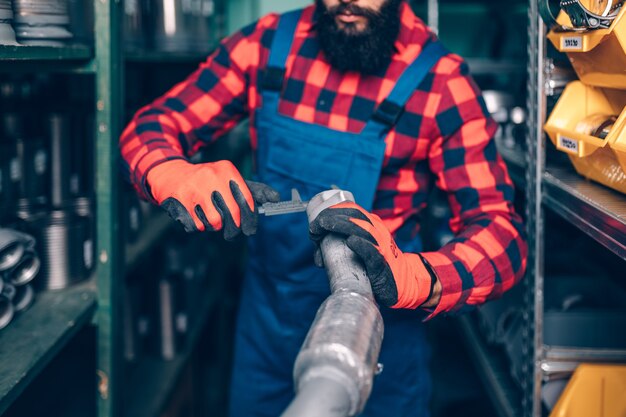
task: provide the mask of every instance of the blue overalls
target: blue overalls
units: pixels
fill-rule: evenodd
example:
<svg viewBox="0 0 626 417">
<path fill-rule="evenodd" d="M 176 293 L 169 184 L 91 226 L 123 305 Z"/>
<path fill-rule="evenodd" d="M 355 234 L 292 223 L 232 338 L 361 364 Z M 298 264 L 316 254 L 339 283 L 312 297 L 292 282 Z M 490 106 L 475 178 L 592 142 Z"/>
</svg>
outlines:
<svg viewBox="0 0 626 417">
<path fill-rule="evenodd" d="M 249 262 L 243 288 L 235 341 L 234 369 L 231 387 L 230 415 L 234 417 L 279 416 L 294 397 L 292 370 L 295 359 L 318 308 L 330 292 L 325 270 L 313 266 L 313 245 L 308 236 L 307 215 L 299 213 L 259 219 L 258 233 L 249 240 Z M 301 12 L 295 11 L 282 16 L 272 44 L 267 70 L 261 84 L 262 106 L 255 117 L 258 131 L 257 179 L 275 188 L 283 199 L 289 199 L 291 188 L 296 188 L 305 200 L 335 185 L 353 193 L 358 204 L 368 210 L 372 209 L 385 151 L 385 138 L 409 98 L 431 68 L 446 52 L 439 42 L 431 42 L 412 65 L 407 68 L 388 98 L 381 105 L 360 134 L 349 133 L 299 121 L 279 114 L 278 105 L 285 73 L 286 63 Z M 426 417 L 431 388 L 428 368 L 429 353 L 420 317 L 417 312 L 384 309 L 385 336 L 379 361 L 384 364 L 384 371 L 375 379 L 373 391 L 363 416 Z M 407 250 L 419 251 L 420 242 L 397 242 Z"/>
</svg>

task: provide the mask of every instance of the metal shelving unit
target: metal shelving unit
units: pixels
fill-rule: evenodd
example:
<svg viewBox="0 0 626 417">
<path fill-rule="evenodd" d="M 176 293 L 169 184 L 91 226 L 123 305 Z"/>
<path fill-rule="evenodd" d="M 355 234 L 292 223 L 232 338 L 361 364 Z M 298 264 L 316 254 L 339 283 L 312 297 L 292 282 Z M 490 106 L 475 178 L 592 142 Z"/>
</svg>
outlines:
<svg viewBox="0 0 626 417">
<path fill-rule="evenodd" d="M 32 46 L 22 46 L 0 45 L 0 55 L 3 61 L 47 61 L 70 60 L 90 60 L 93 56 L 93 52 L 91 48 L 81 45 L 74 45 L 62 47 Z"/>
<path fill-rule="evenodd" d="M 196 64 L 206 60 L 207 57 L 214 48 L 213 47 L 204 52 L 178 52 L 174 53 L 155 51 L 129 51 L 125 53 L 125 59 L 127 63 L 161 63 L 165 62 L 173 64 Z"/>
<path fill-rule="evenodd" d="M 626 260 L 626 197 L 614 191 L 586 180 L 582 178 L 570 169 L 548 167 L 542 178 L 544 204 L 556 213 L 576 226 L 620 257 Z"/>
<path fill-rule="evenodd" d="M 544 286 L 545 277 L 544 270 L 545 209 L 549 209 L 588 236 L 594 239 L 620 258 L 626 260 L 626 196 L 582 178 L 571 168 L 556 167 L 546 163 L 546 141 L 543 128 L 546 118 L 547 108 L 546 83 L 549 75 L 545 72 L 547 51 L 546 28 L 540 17 L 537 0 L 531 0 L 529 11 L 529 66 L 528 133 L 527 142 L 528 152 L 526 173 L 527 189 L 527 219 L 529 255 L 525 300 L 525 332 L 524 345 L 528 347 L 525 352 L 524 411 L 523 415 L 529 417 L 542 417 L 541 391 L 543 382 L 571 374 L 581 362 L 626 362 L 626 351 L 609 349 L 571 348 L 544 345 L 543 338 Z"/>
<path fill-rule="evenodd" d="M 2 368 L 0 375 L 0 414 L 4 413 L 22 392 L 39 374 L 56 355 L 72 338 L 81 329 L 90 323 L 96 308 L 96 297 L 92 282 L 65 290 L 45 292 L 37 295 L 36 301 L 30 309 L 15 319 L 11 325 L 0 333 L 0 361 Z"/>
<path fill-rule="evenodd" d="M 129 377 L 129 386 L 133 387 L 132 392 L 128 392 L 125 404 L 124 416 L 133 417 L 156 417 L 164 407 L 181 375 L 184 367 L 189 360 L 212 311 L 218 298 L 217 290 L 209 294 L 199 312 L 200 319 L 197 320 L 188 337 L 183 351 L 178 354 L 173 360 L 169 361 L 149 356 L 141 359 L 138 363 L 134 365 Z"/>
<path fill-rule="evenodd" d="M 0 71 L 13 73 L 18 72 L 54 72 L 77 73 L 94 73 L 95 69 L 93 65 L 93 60 L 94 52 L 92 48 L 81 45 L 77 45 L 62 47 L 24 46 L 16 46 L 0 45 Z"/>
<path fill-rule="evenodd" d="M 147 219 L 143 227 L 143 232 L 135 242 L 126 246 L 125 259 L 125 270 L 132 270 L 153 247 L 160 241 L 167 231 L 171 229 L 175 224 L 167 215 L 164 211 L 159 211 Z"/>
<path fill-rule="evenodd" d="M 148 64 L 167 61 L 172 64 L 192 64 L 204 60 L 208 54 L 169 54 L 146 52 L 124 55 L 121 31 L 123 8 L 119 0 L 93 0 L 96 38 L 94 47 L 77 45 L 62 47 L 0 46 L 0 73 L 42 73 L 51 72 L 91 74 L 94 78 L 95 92 L 95 173 L 96 219 L 97 231 L 95 276 L 86 283 L 66 290 L 39 293 L 33 307 L 18 317 L 10 327 L 0 332 L 0 361 L 3 367 L 0 377 L 0 416 L 4 413 L 19 396 L 83 327 L 92 324 L 97 325 L 97 368 L 93 373 L 98 376 L 97 417 L 117 417 L 121 415 L 121 406 L 124 393 L 141 386 L 154 389 L 145 392 L 155 398 L 155 403 L 134 405 L 135 415 L 155 417 L 160 412 L 179 375 L 208 318 L 216 297 L 209 297 L 201 312 L 202 317 L 191 331 L 189 348 L 173 362 L 147 360 L 138 366 L 130 381 L 124 379 L 121 339 L 122 319 L 122 289 L 124 273 L 138 263 L 154 246 L 174 223 L 163 214 L 158 214 L 147 222 L 137 243 L 124 246 L 120 232 L 118 177 L 118 141 L 124 115 L 124 96 L 123 92 L 125 63 Z M 131 387 L 134 380 L 143 382 Z"/>
</svg>

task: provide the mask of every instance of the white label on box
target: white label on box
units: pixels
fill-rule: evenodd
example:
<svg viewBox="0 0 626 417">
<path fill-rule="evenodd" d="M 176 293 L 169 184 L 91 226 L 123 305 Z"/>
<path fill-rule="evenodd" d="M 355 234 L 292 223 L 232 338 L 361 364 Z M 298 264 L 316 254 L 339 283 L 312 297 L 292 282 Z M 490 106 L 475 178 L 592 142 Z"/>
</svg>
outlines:
<svg viewBox="0 0 626 417">
<path fill-rule="evenodd" d="M 564 151 L 578 155 L 579 151 L 579 144 L 576 140 L 561 136 L 559 136 L 558 144 L 559 149 L 564 150 Z"/>
<path fill-rule="evenodd" d="M 580 36 L 568 36 L 570 37 L 565 37 L 561 38 L 561 49 L 564 50 L 582 50 L 583 46 L 582 37 Z"/>
</svg>

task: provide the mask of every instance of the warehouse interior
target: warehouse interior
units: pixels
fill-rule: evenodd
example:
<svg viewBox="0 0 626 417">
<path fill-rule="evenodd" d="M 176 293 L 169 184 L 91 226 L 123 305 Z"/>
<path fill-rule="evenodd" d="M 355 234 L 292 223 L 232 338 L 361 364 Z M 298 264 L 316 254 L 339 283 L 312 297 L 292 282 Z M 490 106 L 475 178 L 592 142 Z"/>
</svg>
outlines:
<svg viewBox="0 0 626 417">
<path fill-rule="evenodd" d="M 0 0 L 0 417 L 221 417 L 228 417 L 237 314 L 249 254 L 243 237 L 227 243 L 220 233 L 188 233 L 161 208 L 141 198 L 124 177 L 119 147 L 120 136 L 137 112 L 191 74 L 225 39 L 263 16 L 313 6 L 313 0 Z M 626 416 L 626 120 L 626 7 L 613 0 L 404 0 L 450 50 L 464 59 L 483 96 L 485 108 L 498 125 L 493 138 L 515 188 L 514 205 L 524 222 L 528 253 L 524 279 L 497 299 L 425 321 L 432 389 L 426 413 L 433 417 Z M 230 159 L 246 180 L 255 174 L 248 122 L 244 120 L 219 140 L 201 149 L 192 161 L 206 163 Z M 420 221 L 423 251 L 436 251 L 455 238 L 449 223 L 453 213 L 444 192 L 434 187 Z M 359 415 L 352 409 L 336 415 Z"/>
</svg>

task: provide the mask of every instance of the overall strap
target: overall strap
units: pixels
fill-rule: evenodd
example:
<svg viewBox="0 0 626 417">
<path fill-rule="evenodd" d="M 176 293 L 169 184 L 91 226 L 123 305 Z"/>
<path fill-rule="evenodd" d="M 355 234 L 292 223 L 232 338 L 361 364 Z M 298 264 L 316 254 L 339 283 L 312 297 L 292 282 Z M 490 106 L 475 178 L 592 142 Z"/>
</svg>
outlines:
<svg viewBox="0 0 626 417">
<path fill-rule="evenodd" d="M 438 41 L 432 41 L 427 44 L 416 59 L 408 66 L 398 80 L 389 96 L 380 104 L 361 133 L 377 134 L 383 140 L 387 132 L 393 128 L 403 111 L 406 104 L 413 94 L 415 90 L 427 76 L 429 72 L 441 58 L 450 52 Z"/>
<path fill-rule="evenodd" d="M 270 54 L 267 67 L 262 77 L 261 90 L 268 91 L 280 92 L 285 76 L 285 71 L 287 59 L 292 46 L 297 26 L 303 11 L 301 9 L 285 13 L 280 18 L 278 26 L 275 32 L 270 50 Z"/>
</svg>

